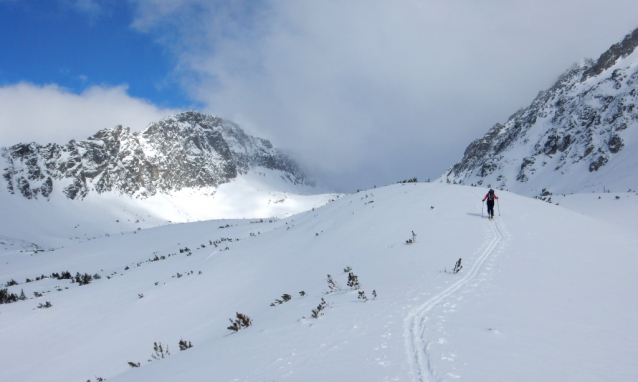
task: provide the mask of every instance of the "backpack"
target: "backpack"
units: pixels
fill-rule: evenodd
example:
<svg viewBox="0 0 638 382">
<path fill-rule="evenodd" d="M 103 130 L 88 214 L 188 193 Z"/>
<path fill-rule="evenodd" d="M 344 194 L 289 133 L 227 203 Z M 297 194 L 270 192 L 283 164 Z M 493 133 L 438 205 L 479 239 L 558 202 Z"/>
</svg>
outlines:
<svg viewBox="0 0 638 382">
<path fill-rule="evenodd" d="M 488 200 L 493 201 L 494 199 L 495 194 L 493 189 L 490 189 L 488 195 Z"/>
</svg>

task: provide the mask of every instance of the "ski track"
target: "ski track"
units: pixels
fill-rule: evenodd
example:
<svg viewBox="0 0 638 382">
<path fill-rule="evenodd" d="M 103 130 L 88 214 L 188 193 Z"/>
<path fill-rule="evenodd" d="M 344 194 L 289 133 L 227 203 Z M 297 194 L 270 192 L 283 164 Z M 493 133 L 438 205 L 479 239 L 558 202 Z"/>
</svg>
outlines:
<svg viewBox="0 0 638 382">
<path fill-rule="evenodd" d="M 429 347 L 432 342 L 424 338 L 425 325 L 428 320 L 428 314 L 435 308 L 447 300 L 451 295 L 469 282 L 475 279 L 486 261 L 498 246 L 502 239 L 502 235 L 501 231 L 504 227 L 499 228 L 502 224 L 500 220 L 487 221 L 494 235 L 481 246 L 485 248 L 469 270 L 463 277 L 444 290 L 410 311 L 404 320 L 404 331 L 405 345 L 407 353 L 409 366 L 413 377 L 412 380 L 416 382 L 423 382 L 435 380 L 434 371 L 430 360 Z"/>
</svg>

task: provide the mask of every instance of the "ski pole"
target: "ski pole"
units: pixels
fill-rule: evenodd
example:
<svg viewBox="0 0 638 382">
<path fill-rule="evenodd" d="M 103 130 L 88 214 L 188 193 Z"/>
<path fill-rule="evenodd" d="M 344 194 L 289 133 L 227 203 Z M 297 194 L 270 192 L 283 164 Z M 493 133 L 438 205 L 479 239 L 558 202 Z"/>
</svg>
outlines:
<svg viewBox="0 0 638 382">
<path fill-rule="evenodd" d="M 481 212 L 481 216 L 483 219 L 483 202 L 481 202 L 482 209 Z"/>
<path fill-rule="evenodd" d="M 501 216 L 500 211 L 500 203 L 497 198 L 497 203 L 499 214 L 499 218 Z"/>
</svg>

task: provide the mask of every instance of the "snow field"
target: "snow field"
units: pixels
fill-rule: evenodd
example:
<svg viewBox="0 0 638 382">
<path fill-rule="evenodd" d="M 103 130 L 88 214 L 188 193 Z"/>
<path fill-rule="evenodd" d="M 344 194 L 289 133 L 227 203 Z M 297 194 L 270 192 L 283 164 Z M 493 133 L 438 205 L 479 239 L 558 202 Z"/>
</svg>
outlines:
<svg viewBox="0 0 638 382">
<path fill-rule="evenodd" d="M 58 248 L 74 242 L 91 240 L 108 235 L 127 233 L 140 229 L 146 229 L 173 223 L 182 223 L 215 219 L 260 218 L 285 217 L 326 204 L 329 200 L 338 198 L 340 194 L 309 194 L 318 191 L 311 187 L 295 185 L 283 179 L 282 172 L 263 168 L 256 168 L 228 183 L 215 188 L 194 190 L 190 189 L 176 191 L 169 195 L 159 193 L 146 199 L 134 198 L 114 193 L 89 193 L 84 200 L 68 200 L 59 187 L 54 190 L 50 199 L 29 200 L 17 195 L 8 194 L 5 187 L 0 187 L 0 202 L 5 218 L 0 221 L 0 234 L 9 239 L 34 243 L 44 250 Z M 8 252 L 19 252 L 25 245 L 8 248 Z"/>
<path fill-rule="evenodd" d="M 638 337 L 631 318 L 635 316 L 635 258 L 636 239 L 614 225 L 558 206 L 504 192 L 498 193 L 502 216 L 491 222 L 481 218 L 481 200 L 487 190 L 480 188 L 421 183 L 382 187 L 342 197 L 322 207 L 272 222 L 250 223 L 259 219 L 211 221 L 169 225 L 73 243 L 51 252 L 4 255 L 0 283 L 14 279 L 21 283 L 8 289 L 13 293 L 45 292 L 43 297 L 0 306 L 0 381 L 83 381 L 98 376 L 113 381 L 326 381 L 446 381 L 460 377 L 476 381 L 526 381 L 603 380 L 630 381 L 638 372 L 634 362 Z M 104 276 L 85 286 L 50 279 L 24 284 L 24 279 L 66 270 Z M 363 303 L 346 285 L 345 267 L 351 266 L 369 300 Z M 237 311 L 253 318 L 253 326 L 235 333 L 225 329 Z M 154 341 L 170 345 L 171 356 L 149 363 Z M 326 275 L 330 274 L 345 290 L 327 295 Z M 317 320 L 309 317 L 323 297 L 329 306 Z M 464 270 L 457 274 L 444 273 L 461 257 Z M 176 346 L 180 338 L 192 342 L 194 347 L 181 353 Z M 274 307 L 269 305 L 286 292 L 292 299 Z M 418 235 L 415 244 L 407 245 L 412 230 Z M 49 309 L 35 309 L 47 300 L 54 305 Z M 149 263 L 144 260 L 170 254 L 166 259 Z M 128 361 L 141 362 L 141 368 L 129 368 Z M 232 237 L 214 247 L 210 242 Z M 178 252 L 188 246 L 192 255 Z M 371 301 L 373 288 L 379 296 Z"/>
</svg>

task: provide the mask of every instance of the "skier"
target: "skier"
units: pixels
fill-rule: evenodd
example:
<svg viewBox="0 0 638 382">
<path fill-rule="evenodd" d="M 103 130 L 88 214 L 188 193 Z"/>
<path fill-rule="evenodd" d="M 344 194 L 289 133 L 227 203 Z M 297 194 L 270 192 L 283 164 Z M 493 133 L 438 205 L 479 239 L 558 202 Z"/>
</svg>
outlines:
<svg viewBox="0 0 638 382">
<path fill-rule="evenodd" d="M 484 198 L 483 201 L 487 201 L 487 206 L 488 216 L 490 220 L 494 218 L 494 200 L 499 198 L 495 195 L 494 189 L 490 189 L 489 191 Z"/>
</svg>

